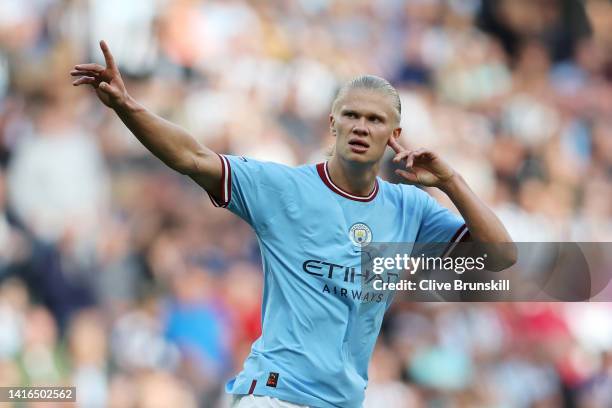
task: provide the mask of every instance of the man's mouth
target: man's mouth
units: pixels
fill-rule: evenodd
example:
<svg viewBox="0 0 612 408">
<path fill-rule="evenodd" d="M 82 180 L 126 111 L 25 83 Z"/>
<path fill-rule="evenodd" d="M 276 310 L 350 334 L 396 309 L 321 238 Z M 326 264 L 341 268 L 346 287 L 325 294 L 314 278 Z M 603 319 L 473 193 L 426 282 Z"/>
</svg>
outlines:
<svg viewBox="0 0 612 408">
<path fill-rule="evenodd" d="M 357 138 L 351 138 L 348 143 L 352 151 L 356 153 L 365 153 L 368 149 L 370 147 L 368 143 L 365 140 Z"/>
</svg>

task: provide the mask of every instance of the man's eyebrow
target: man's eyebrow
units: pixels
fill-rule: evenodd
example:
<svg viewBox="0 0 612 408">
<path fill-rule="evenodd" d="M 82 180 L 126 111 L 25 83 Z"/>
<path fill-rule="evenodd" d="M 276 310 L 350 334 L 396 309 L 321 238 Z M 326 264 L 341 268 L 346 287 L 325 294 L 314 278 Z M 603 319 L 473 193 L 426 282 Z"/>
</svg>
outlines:
<svg viewBox="0 0 612 408">
<path fill-rule="evenodd" d="M 342 108 L 340 112 L 343 114 L 353 113 L 354 114 L 361 115 L 369 117 L 374 117 L 379 119 L 384 120 L 388 117 L 385 113 L 377 112 L 361 112 L 358 110 L 351 108 Z"/>
<path fill-rule="evenodd" d="M 387 115 L 379 113 L 369 113 L 367 116 L 369 117 L 376 118 L 383 121 L 386 120 L 387 116 Z"/>
</svg>

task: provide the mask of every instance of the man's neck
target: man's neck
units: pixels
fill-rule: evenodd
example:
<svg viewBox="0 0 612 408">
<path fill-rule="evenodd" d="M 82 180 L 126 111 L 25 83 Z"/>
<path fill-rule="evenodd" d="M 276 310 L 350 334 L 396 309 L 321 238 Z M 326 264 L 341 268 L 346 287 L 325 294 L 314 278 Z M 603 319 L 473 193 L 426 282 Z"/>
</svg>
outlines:
<svg viewBox="0 0 612 408">
<path fill-rule="evenodd" d="M 335 155 L 328 161 L 328 167 L 329 175 L 333 183 L 341 189 L 351 194 L 364 197 L 370 194 L 374 190 L 376 179 L 380 164 L 376 163 L 372 165 L 368 164 L 352 163 L 344 160 Z"/>
</svg>

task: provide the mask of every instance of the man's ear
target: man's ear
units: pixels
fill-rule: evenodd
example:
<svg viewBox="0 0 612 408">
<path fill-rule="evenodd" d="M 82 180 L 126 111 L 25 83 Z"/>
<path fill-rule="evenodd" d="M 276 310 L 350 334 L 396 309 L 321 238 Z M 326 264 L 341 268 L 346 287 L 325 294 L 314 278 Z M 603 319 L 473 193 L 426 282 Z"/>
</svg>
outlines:
<svg viewBox="0 0 612 408">
<path fill-rule="evenodd" d="M 333 113 L 330 113 L 329 118 L 330 131 L 333 137 L 334 136 L 335 138 L 336 134 L 335 123 L 335 119 Z"/>
<path fill-rule="evenodd" d="M 399 127 L 393 130 L 391 137 L 392 138 L 397 142 L 399 141 L 399 137 L 401 136 L 402 129 L 403 128 Z"/>
<path fill-rule="evenodd" d="M 399 145 L 398 141 L 401 134 L 402 129 L 398 127 L 393 130 L 391 135 L 387 143 L 387 146 L 391 148 L 397 153 L 398 153 L 404 149 Z"/>
</svg>

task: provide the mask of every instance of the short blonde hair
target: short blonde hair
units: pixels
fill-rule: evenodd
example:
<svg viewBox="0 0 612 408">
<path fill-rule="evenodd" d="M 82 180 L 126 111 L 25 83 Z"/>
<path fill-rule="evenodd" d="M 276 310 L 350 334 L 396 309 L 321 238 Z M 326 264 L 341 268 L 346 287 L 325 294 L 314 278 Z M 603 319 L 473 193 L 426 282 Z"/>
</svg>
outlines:
<svg viewBox="0 0 612 408">
<path fill-rule="evenodd" d="M 357 89 L 361 89 L 372 90 L 382 92 L 391 98 L 397 115 L 398 123 L 401 117 L 401 103 L 399 95 L 397 91 L 386 79 L 373 75 L 363 75 L 354 78 L 343 85 L 339 90 L 332 104 L 332 112 L 334 112 L 337 106 L 338 101 L 342 99 L 350 90 Z"/>
</svg>

